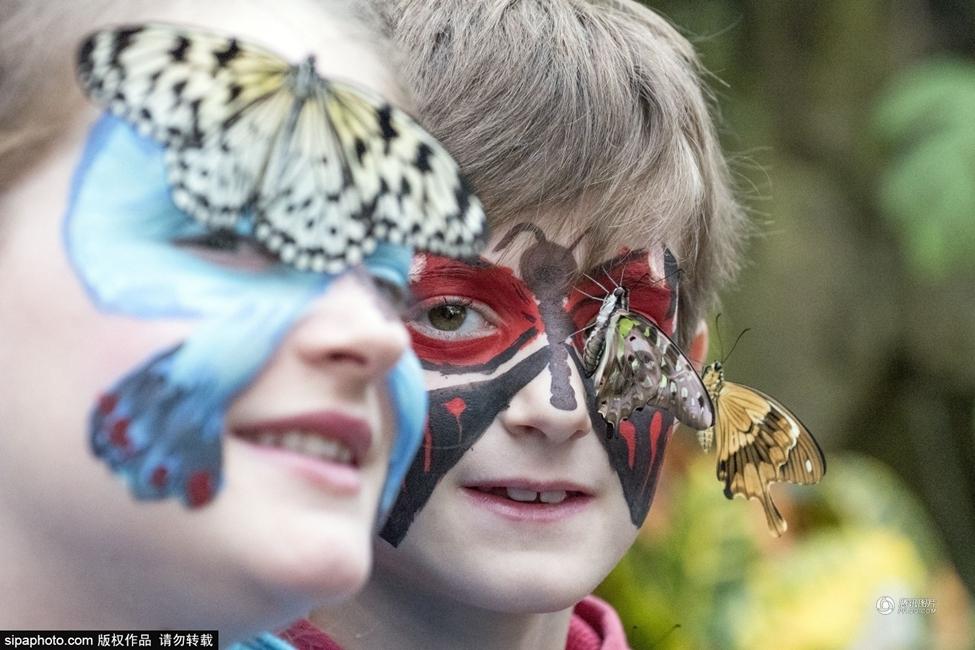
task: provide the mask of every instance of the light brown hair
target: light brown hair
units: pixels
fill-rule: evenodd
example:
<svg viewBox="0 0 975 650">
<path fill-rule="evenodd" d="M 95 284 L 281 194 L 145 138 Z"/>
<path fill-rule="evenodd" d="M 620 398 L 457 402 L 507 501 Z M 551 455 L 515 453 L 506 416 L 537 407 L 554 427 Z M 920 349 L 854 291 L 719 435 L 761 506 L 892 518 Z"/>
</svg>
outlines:
<svg viewBox="0 0 975 650">
<path fill-rule="evenodd" d="M 689 341 L 698 321 L 716 304 L 717 290 L 735 275 L 746 221 L 733 193 L 701 81 L 702 70 L 689 42 L 660 16 L 632 0 L 377 0 L 394 42 L 400 47 L 405 80 L 417 103 L 418 117 L 456 158 L 485 205 L 495 232 L 532 215 L 565 215 L 560 220 L 546 216 L 539 225 L 552 237 L 563 231 L 567 240 L 582 227 L 591 229 L 586 265 L 614 256 L 621 245 L 636 248 L 661 243 L 673 248 L 683 272 L 680 299 L 679 340 Z"/>
</svg>

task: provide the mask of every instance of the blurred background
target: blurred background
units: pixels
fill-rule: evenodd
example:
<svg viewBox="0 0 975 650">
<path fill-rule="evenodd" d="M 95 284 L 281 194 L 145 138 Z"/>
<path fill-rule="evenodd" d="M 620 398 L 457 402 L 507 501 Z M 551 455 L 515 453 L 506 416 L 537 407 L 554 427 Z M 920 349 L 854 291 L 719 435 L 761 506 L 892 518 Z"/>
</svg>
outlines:
<svg viewBox="0 0 975 650">
<path fill-rule="evenodd" d="M 825 648 L 975 648 L 975 225 L 975 2 L 960 0 L 804 0 L 785 2 L 766 0 L 645 1 L 674 22 L 697 45 L 722 114 L 722 139 L 735 162 L 736 182 L 761 234 L 752 241 L 738 286 L 725 293 L 720 324 L 723 352 L 713 325 L 711 360 L 727 352 L 741 329 L 750 328 L 724 366 L 727 378 L 774 394 L 806 423 L 825 449 L 828 471 L 820 486 L 780 486 L 772 490 L 791 528 L 780 540 L 769 535 L 759 503 L 725 499 L 715 475 L 715 456 L 702 454 L 692 433 L 682 431 L 672 441 L 651 514 L 636 545 L 598 592 L 618 606 L 634 648 Z M 878 598 L 933 598 L 934 613 L 879 613 Z"/>
</svg>

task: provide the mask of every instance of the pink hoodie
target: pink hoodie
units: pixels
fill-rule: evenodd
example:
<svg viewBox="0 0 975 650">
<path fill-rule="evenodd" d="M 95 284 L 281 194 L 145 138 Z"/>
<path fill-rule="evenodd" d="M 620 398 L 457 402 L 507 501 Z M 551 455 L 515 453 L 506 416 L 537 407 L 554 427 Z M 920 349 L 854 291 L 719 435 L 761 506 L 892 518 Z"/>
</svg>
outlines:
<svg viewBox="0 0 975 650">
<path fill-rule="evenodd" d="M 609 604 L 593 596 L 589 596 L 575 606 L 570 623 L 566 646 L 566 650 L 629 650 L 622 624 L 617 614 Z M 282 632 L 280 636 L 300 650 L 344 650 L 307 619 L 301 619 Z"/>
</svg>

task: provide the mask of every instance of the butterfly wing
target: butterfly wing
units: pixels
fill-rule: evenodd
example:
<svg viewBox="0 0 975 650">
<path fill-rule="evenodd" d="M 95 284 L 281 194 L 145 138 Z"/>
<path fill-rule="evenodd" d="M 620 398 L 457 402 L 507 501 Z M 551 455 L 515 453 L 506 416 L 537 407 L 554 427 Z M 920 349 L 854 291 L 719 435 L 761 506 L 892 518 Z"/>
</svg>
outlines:
<svg viewBox="0 0 975 650">
<path fill-rule="evenodd" d="M 302 104 L 296 115 L 293 129 L 282 130 L 274 142 L 261 188 L 256 213 L 256 235 L 266 247 L 300 269 L 335 272 L 347 265 L 356 263 L 375 249 L 376 239 L 370 236 L 367 206 L 368 196 L 376 192 L 375 180 L 368 186 L 353 176 L 352 165 L 337 133 L 348 125 L 333 126 L 328 115 L 328 90 L 323 87 Z M 372 135 L 362 132 L 363 142 L 369 142 Z"/>
<path fill-rule="evenodd" d="M 717 477 L 725 483 L 725 496 L 730 499 L 739 494 L 762 503 L 770 530 L 781 536 L 787 529 L 787 524 L 772 500 L 769 488 L 776 481 L 810 484 L 818 482 L 825 473 L 825 460 L 821 450 L 809 431 L 796 417 L 777 401 L 761 392 L 739 384 L 725 381 L 715 398 L 718 447 Z"/>
<path fill-rule="evenodd" d="M 293 132 L 282 132 L 271 154 L 258 207 L 257 236 L 272 250 L 299 267 L 333 272 L 370 254 L 381 240 L 454 256 L 472 256 L 481 246 L 485 232 L 483 208 L 465 186 L 455 162 L 435 140 L 405 114 L 370 92 L 330 80 L 300 108 Z"/>
<path fill-rule="evenodd" d="M 170 147 L 165 154 L 173 201 L 180 209 L 213 228 L 232 228 L 245 210 L 249 209 L 258 199 L 258 188 L 276 136 L 281 132 L 285 117 L 295 103 L 293 96 L 284 88 L 257 101 L 226 124 L 225 128 L 206 134 L 200 144 L 190 144 Z"/>
<path fill-rule="evenodd" d="M 619 311 L 610 318 L 601 360 L 594 375 L 597 397 L 598 410 L 614 428 L 634 411 L 648 405 L 665 409 L 673 413 L 678 420 L 695 429 L 704 429 L 710 426 L 713 418 L 711 401 L 703 384 L 691 364 L 672 341 L 653 323 L 636 313 Z"/>
<path fill-rule="evenodd" d="M 315 73 L 311 58 L 296 67 L 269 51 L 231 37 L 161 25 L 141 25 L 96 32 L 83 43 L 78 56 L 78 74 L 86 94 L 167 147 L 168 169 L 175 205 L 212 227 L 231 227 L 250 206 L 256 207 L 255 234 L 273 251 L 299 268 L 337 272 L 373 251 L 380 240 L 457 257 L 473 256 L 482 247 L 486 233 L 484 208 L 464 183 L 456 163 L 437 141 L 409 117 L 374 94 L 347 84 L 324 80 Z"/>
<path fill-rule="evenodd" d="M 95 32 L 83 41 L 78 52 L 77 69 L 81 86 L 89 98 L 137 127 L 140 131 L 167 146 L 201 142 L 204 135 L 222 129 L 254 102 L 273 93 L 283 85 L 290 72 L 287 62 L 266 49 L 231 38 L 197 30 L 186 30 L 162 24 L 126 26 Z"/>
<path fill-rule="evenodd" d="M 162 143 L 167 149 L 167 165 L 174 203 L 195 218 L 214 227 L 231 227 L 253 200 L 274 134 L 280 129 L 294 100 L 286 85 L 291 75 L 291 65 L 268 50 L 231 38 L 200 31 L 153 24 L 98 31 L 84 41 L 78 54 L 78 73 L 83 89 L 90 98 L 131 123 L 142 133 Z"/>
</svg>

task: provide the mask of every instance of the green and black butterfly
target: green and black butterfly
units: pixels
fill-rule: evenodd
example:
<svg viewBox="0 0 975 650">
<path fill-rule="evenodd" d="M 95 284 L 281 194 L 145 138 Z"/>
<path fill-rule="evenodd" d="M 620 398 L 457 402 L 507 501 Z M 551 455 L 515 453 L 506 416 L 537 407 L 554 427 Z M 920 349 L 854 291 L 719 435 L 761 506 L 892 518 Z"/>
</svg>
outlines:
<svg viewBox="0 0 975 650">
<path fill-rule="evenodd" d="M 605 298 L 586 338 L 582 354 L 583 367 L 594 380 L 598 411 L 614 429 L 635 411 L 646 406 L 659 407 L 672 413 L 679 421 L 696 430 L 711 428 L 713 421 L 713 407 L 707 391 L 692 365 L 676 345 L 650 320 L 630 310 L 627 288 L 618 286 Z"/>
</svg>

